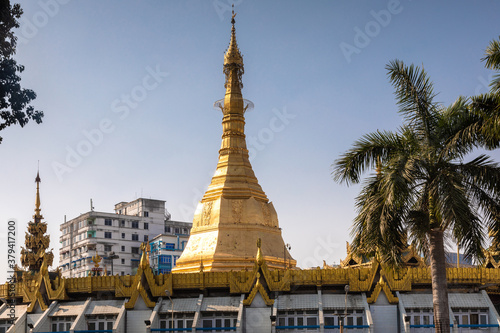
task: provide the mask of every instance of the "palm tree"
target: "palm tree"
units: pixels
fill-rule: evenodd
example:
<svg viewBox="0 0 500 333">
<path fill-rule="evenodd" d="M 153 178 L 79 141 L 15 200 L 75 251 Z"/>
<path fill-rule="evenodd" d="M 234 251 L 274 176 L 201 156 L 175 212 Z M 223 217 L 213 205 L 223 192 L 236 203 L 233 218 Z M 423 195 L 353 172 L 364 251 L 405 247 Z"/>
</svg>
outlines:
<svg viewBox="0 0 500 333">
<path fill-rule="evenodd" d="M 449 332 L 450 328 L 444 248 L 445 233 L 461 244 L 467 257 L 481 258 L 486 237 L 485 228 L 500 230 L 500 169 L 487 155 L 481 155 L 466 162 L 467 155 L 477 147 L 484 145 L 484 136 L 475 134 L 470 127 L 478 118 L 477 114 L 470 111 L 466 99 L 460 98 L 447 108 L 434 101 L 433 85 L 425 71 L 413 66 L 407 66 L 398 59 L 387 64 L 388 75 L 395 91 L 399 111 L 404 117 L 403 125 L 396 132 L 380 131 L 365 135 L 334 163 L 333 178 L 337 181 L 348 185 L 360 182 L 362 173 L 370 169 L 375 169 L 376 173 L 365 180 L 356 202 L 358 214 L 354 221 L 352 230 L 354 251 L 377 253 L 379 260 L 393 265 L 399 263 L 401 252 L 407 245 L 407 240 L 429 259 L 431 271 L 435 328 L 437 332 Z"/>
<path fill-rule="evenodd" d="M 498 40 L 493 40 L 489 45 L 486 50 L 486 56 L 481 60 L 486 61 L 486 67 L 490 69 L 500 71 L 500 36 Z M 500 93 L 500 73 L 496 73 L 491 84 L 492 92 Z"/>
</svg>

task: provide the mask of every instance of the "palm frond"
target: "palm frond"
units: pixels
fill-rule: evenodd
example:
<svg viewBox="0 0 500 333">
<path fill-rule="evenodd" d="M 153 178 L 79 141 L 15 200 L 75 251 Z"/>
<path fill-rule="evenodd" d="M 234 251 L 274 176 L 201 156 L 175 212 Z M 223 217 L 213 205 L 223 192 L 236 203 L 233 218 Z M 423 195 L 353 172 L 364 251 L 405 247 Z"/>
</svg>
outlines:
<svg viewBox="0 0 500 333">
<path fill-rule="evenodd" d="M 381 261 L 392 267 L 397 267 L 401 264 L 402 252 L 407 248 L 407 233 L 404 227 L 404 221 L 408 211 L 412 204 L 412 186 L 408 186 L 412 183 L 412 177 L 408 178 L 406 154 L 399 154 L 396 149 L 375 176 L 367 178 L 359 195 L 356 199 L 357 216 L 354 221 L 351 233 L 354 237 L 352 248 L 360 253 L 371 252 L 377 252 Z M 400 157 L 404 158 L 398 161 Z"/>
<path fill-rule="evenodd" d="M 488 149 L 494 149 L 500 147 L 500 94 L 495 94 L 490 93 L 471 97 L 470 109 L 475 115 L 477 118 L 477 123 L 473 129 L 476 131 L 478 143 Z"/>
<path fill-rule="evenodd" d="M 428 233 L 430 229 L 430 221 L 428 212 L 429 210 L 429 201 L 428 203 L 429 193 L 428 184 L 425 183 L 421 188 L 413 206 L 413 209 L 409 211 L 407 220 L 405 221 L 409 235 L 409 241 L 418 252 L 423 254 L 426 259 L 429 255 L 429 244 Z"/>
<path fill-rule="evenodd" d="M 484 239 L 483 226 L 478 213 L 477 206 L 473 204 L 467 190 L 466 181 L 466 177 L 459 171 L 459 166 L 450 163 L 446 166 L 442 166 L 432 185 L 436 206 L 440 214 L 441 222 L 441 229 L 446 230 L 451 229 L 454 238 L 460 242 L 466 256 L 470 258 L 478 258 L 482 256 L 482 251 L 484 243 Z"/>
<path fill-rule="evenodd" d="M 384 132 L 378 131 L 373 133 L 365 135 L 359 140 L 354 143 L 352 148 L 342 155 L 340 159 L 336 160 L 332 166 L 333 169 L 332 174 L 333 179 L 338 182 L 344 182 L 348 185 L 352 183 L 359 183 L 361 175 L 368 169 L 372 169 L 379 160 L 384 161 L 393 149 L 399 149 L 401 143 L 398 134 L 386 131 Z"/>
<path fill-rule="evenodd" d="M 459 166 L 459 171 L 465 178 L 465 184 L 472 206 L 476 208 L 480 213 L 484 224 L 488 229 L 495 245 L 500 243 L 500 188 L 498 185 L 500 182 L 500 171 L 497 163 L 493 162 L 487 155 L 482 155 L 469 162 Z"/>
<path fill-rule="evenodd" d="M 435 121 L 436 105 L 433 100 L 436 95 L 433 90 L 433 85 L 425 71 L 413 65 L 407 66 L 400 60 L 392 60 L 386 67 L 391 82 L 395 89 L 395 93 L 400 113 L 404 116 L 408 123 L 422 138 L 429 142 L 435 126 Z"/>
<path fill-rule="evenodd" d="M 437 128 L 436 135 L 441 143 L 441 149 L 439 153 L 439 159 L 444 160 L 461 159 L 475 148 L 482 145 L 479 139 L 478 135 L 484 120 L 476 113 L 470 111 L 468 103 L 468 99 L 464 97 L 459 97 L 454 103 L 444 110 L 440 115 Z"/>
<path fill-rule="evenodd" d="M 491 41 L 486 50 L 485 57 L 481 60 L 486 61 L 486 67 L 490 69 L 496 70 L 500 70 L 500 36 L 499 39 Z M 500 74 L 496 74 L 493 79 L 490 85 L 493 92 L 500 92 Z"/>
</svg>

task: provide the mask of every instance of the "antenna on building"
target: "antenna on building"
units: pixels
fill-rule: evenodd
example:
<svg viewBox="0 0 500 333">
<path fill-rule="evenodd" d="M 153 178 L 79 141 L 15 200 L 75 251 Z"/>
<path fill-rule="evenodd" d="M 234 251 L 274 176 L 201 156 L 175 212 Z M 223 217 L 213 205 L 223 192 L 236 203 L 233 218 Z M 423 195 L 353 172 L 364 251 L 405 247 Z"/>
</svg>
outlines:
<svg viewBox="0 0 500 333">
<path fill-rule="evenodd" d="M 90 210 L 93 211 L 94 211 L 94 208 L 92 198 L 90 200 Z"/>
</svg>

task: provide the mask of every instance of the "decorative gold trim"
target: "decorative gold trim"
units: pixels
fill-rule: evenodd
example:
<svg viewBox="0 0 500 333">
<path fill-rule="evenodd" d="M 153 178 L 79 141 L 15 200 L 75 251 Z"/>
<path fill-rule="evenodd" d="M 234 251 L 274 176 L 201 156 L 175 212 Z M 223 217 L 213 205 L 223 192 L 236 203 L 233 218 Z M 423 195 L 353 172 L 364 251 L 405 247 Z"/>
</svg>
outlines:
<svg viewBox="0 0 500 333">
<path fill-rule="evenodd" d="M 270 306 L 274 304 L 274 300 L 271 300 L 268 295 L 266 291 L 260 282 L 260 273 L 256 273 L 256 281 L 254 286 L 252 290 L 249 295 L 243 302 L 244 305 L 249 306 L 251 305 L 258 291 L 260 293 L 264 301 L 267 306 Z"/>
<path fill-rule="evenodd" d="M 381 291 L 383 290 L 390 304 L 398 304 L 399 300 L 396 296 L 393 295 L 388 286 L 384 281 L 382 277 L 380 277 L 380 279 L 369 298 L 367 298 L 367 302 L 370 304 L 375 303 L 379 296 Z"/>
</svg>

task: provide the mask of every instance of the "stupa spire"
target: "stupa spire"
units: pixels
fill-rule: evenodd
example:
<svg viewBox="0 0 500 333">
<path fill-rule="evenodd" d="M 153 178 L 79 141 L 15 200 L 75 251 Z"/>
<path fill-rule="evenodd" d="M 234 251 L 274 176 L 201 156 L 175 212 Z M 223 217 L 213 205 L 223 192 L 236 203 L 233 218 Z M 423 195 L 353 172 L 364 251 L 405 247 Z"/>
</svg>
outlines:
<svg viewBox="0 0 500 333">
<path fill-rule="evenodd" d="M 39 185 L 41 181 L 39 174 L 39 171 L 37 171 L 37 175 L 35 181 L 37 183 L 36 188 L 35 210 L 35 215 L 32 217 L 36 220 L 40 220 L 44 218 L 43 217 L 41 214 L 41 207 L 40 209 L 41 203 L 40 198 Z"/>
<path fill-rule="evenodd" d="M 42 222 L 43 216 L 41 215 L 40 184 L 41 180 L 39 175 L 39 171 L 37 171 L 37 175 L 35 180 L 36 184 L 35 215 L 33 215 L 33 221 L 28 223 L 28 231 L 25 235 L 25 247 L 22 247 L 21 252 L 21 262 L 22 266 L 26 267 L 33 272 L 39 271 L 45 257 L 47 261 L 47 266 L 51 266 L 53 261 L 53 255 L 52 251 L 47 251 L 50 241 L 50 236 L 46 235 L 47 227 L 47 223 Z"/>
<path fill-rule="evenodd" d="M 254 197 L 259 200 L 268 202 L 267 196 L 259 185 L 251 166 L 244 133 L 245 119 L 244 114 L 247 109 L 253 107 L 253 103 L 243 99 L 241 90 L 243 86 L 242 79 L 244 72 L 243 58 L 237 44 L 235 26 L 235 14 L 233 10 L 230 42 L 224 56 L 223 72 L 225 76 L 225 98 L 214 103 L 222 110 L 223 116 L 222 122 L 223 130 L 221 148 L 219 152 L 219 159 L 216 172 L 208 189 L 201 202 L 210 201 L 221 196 L 232 198 L 245 198 Z"/>
<path fill-rule="evenodd" d="M 223 72 L 225 76 L 225 97 L 214 104 L 222 110 L 222 141 L 216 170 L 209 186 L 195 212 L 190 237 L 183 253 L 177 262 L 174 272 L 199 272 L 201 266 L 206 271 L 236 270 L 255 267 L 256 239 L 262 239 L 262 247 L 259 258 L 266 261 L 269 268 L 276 269 L 284 269 L 286 260 L 290 256 L 284 245 L 275 209 L 260 186 L 250 163 L 245 136 L 245 111 L 254 105 L 249 101 L 242 98 L 242 76 L 244 72 L 243 58 L 236 42 L 235 14 L 233 9 L 230 42 L 224 56 Z M 291 267 L 295 266 L 295 261 L 291 259 Z"/>
<path fill-rule="evenodd" d="M 232 18 L 231 23 L 232 23 L 230 43 L 224 57 L 224 73 L 226 77 L 225 87 L 226 89 L 226 97 L 230 93 L 241 94 L 241 89 L 243 86 L 241 80 L 241 78 L 244 73 L 244 69 L 243 58 L 237 44 L 236 38 L 235 25 L 235 19 L 234 6 L 233 4 Z"/>
</svg>

